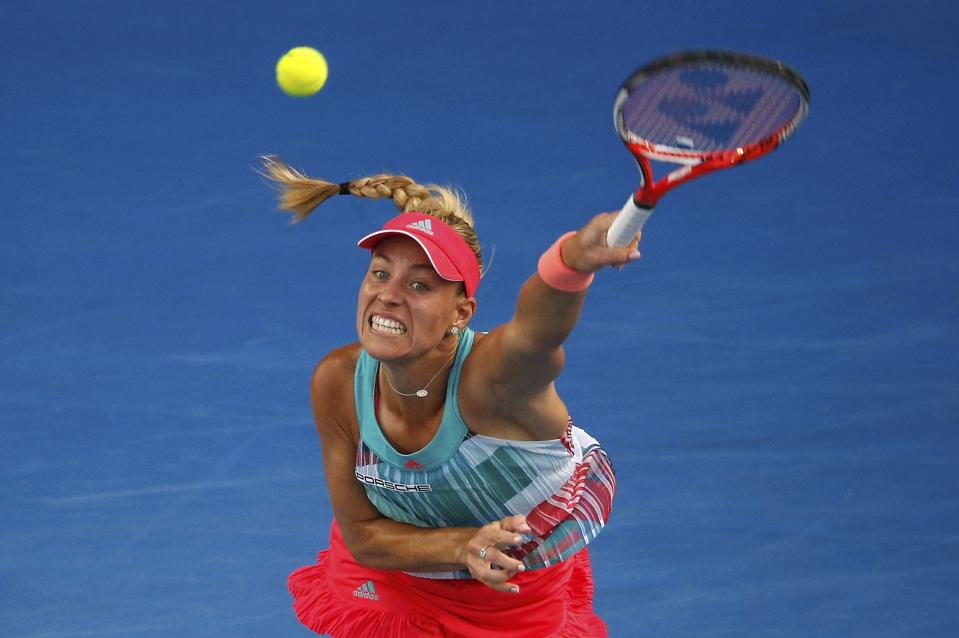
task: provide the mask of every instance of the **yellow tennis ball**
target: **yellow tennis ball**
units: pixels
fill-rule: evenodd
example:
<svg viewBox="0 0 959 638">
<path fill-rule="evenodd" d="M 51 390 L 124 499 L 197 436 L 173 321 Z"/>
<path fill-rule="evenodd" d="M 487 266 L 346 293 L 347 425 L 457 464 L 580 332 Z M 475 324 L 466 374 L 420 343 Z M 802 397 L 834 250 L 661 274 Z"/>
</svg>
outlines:
<svg viewBox="0 0 959 638">
<path fill-rule="evenodd" d="M 291 49 L 280 58 L 276 66 L 276 76 L 278 85 L 286 94 L 296 97 L 307 97 L 315 94 L 322 88 L 328 78 L 328 68 L 327 61 L 321 53 L 312 47 L 302 46 Z"/>
</svg>

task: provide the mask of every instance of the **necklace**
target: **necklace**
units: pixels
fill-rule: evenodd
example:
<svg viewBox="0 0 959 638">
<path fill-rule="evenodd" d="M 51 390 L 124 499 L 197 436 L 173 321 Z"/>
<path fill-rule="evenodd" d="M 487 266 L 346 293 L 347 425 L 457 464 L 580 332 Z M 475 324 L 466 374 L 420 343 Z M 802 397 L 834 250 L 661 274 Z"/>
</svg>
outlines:
<svg viewBox="0 0 959 638">
<path fill-rule="evenodd" d="M 451 356 L 442 366 L 430 379 L 422 388 L 413 393 L 407 393 L 401 392 L 395 388 L 390 379 L 389 374 L 385 367 L 383 370 L 387 383 L 394 393 L 406 397 L 416 397 L 423 398 L 429 396 L 428 388 L 439 375 L 456 356 L 458 348 L 458 337 L 457 339 L 457 347 L 455 347 Z"/>
</svg>

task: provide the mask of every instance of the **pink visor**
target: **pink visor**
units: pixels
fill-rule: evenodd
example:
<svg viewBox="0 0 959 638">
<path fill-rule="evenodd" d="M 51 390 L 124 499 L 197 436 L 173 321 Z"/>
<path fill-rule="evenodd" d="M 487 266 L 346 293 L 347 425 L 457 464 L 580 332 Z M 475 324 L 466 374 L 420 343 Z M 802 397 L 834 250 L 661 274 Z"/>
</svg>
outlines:
<svg viewBox="0 0 959 638">
<path fill-rule="evenodd" d="M 476 256 L 461 235 L 444 222 L 434 217 L 419 212 L 406 212 L 392 219 L 385 224 L 382 229 L 369 234 L 359 240 L 358 246 L 372 250 L 383 238 L 399 235 L 407 236 L 417 242 L 428 257 L 434 269 L 440 277 L 449 281 L 463 281 L 467 297 L 473 297 L 480 281 L 480 269 Z"/>
</svg>

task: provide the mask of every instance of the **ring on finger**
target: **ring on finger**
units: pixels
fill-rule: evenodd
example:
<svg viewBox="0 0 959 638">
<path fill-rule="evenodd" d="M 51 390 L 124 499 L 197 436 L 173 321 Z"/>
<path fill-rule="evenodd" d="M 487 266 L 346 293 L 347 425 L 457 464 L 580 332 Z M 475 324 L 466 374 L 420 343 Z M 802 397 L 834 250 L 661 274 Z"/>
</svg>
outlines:
<svg viewBox="0 0 959 638">
<path fill-rule="evenodd" d="M 487 551 L 490 546 L 484 546 L 479 552 L 479 557 L 484 560 L 487 558 Z"/>
</svg>

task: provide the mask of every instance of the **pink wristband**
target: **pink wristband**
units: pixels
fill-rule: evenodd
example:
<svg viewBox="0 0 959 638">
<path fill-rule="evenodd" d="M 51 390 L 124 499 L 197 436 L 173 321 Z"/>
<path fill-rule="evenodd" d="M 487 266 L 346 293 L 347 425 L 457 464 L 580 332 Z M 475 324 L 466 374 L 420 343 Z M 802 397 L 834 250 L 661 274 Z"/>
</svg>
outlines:
<svg viewBox="0 0 959 638">
<path fill-rule="evenodd" d="M 585 290 L 592 282 L 594 278 L 594 273 L 586 273 L 577 271 L 570 268 L 563 262 L 561 255 L 561 249 L 564 242 L 577 233 L 574 231 L 570 231 L 562 236 L 548 249 L 541 256 L 538 263 L 538 273 L 541 279 L 549 286 L 555 289 L 566 292 L 579 292 Z"/>
</svg>

